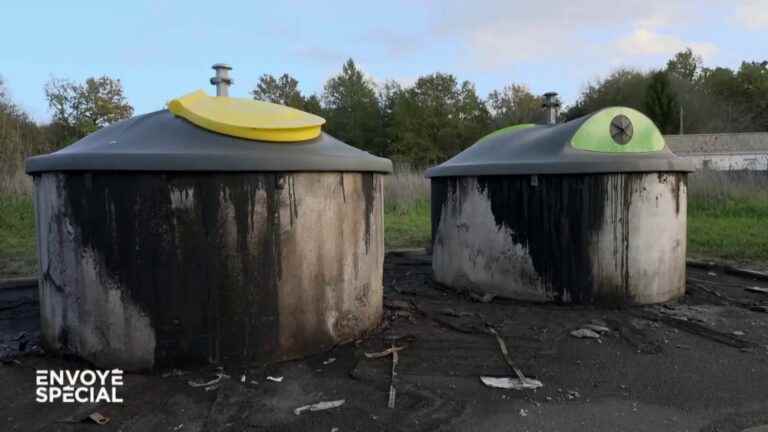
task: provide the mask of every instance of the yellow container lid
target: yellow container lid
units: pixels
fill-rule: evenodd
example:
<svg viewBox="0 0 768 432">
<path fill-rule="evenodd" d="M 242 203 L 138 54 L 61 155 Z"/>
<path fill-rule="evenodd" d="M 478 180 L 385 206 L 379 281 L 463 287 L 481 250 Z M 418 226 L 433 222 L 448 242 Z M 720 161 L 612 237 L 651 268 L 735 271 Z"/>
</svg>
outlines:
<svg viewBox="0 0 768 432">
<path fill-rule="evenodd" d="M 276 142 L 297 142 L 310 140 L 318 137 L 321 133 L 321 126 L 326 122 L 323 118 L 306 112 L 285 106 L 251 99 L 208 96 L 202 89 L 172 100 L 168 104 L 168 109 L 175 115 L 183 118 L 198 126 L 212 131 L 231 136 L 253 140 Z"/>
</svg>

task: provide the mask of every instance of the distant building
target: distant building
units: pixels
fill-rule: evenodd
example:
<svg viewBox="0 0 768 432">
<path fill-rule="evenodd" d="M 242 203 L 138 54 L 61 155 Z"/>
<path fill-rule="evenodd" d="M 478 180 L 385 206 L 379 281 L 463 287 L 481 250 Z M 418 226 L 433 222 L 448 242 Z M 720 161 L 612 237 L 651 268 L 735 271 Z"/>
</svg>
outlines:
<svg viewBox="0 0 768 432">
<path fill-rule="evenodd" d="M 666 143 L 677 156 L 687 157 L 694 161 L 697 169 L 709 169 L 721 171 L 738 170 L 749 170 L 768 171 L 768 132 L 759 132 L 755 133 L 731 133 L 709 134 L 665 135 Z"/>
</svg>

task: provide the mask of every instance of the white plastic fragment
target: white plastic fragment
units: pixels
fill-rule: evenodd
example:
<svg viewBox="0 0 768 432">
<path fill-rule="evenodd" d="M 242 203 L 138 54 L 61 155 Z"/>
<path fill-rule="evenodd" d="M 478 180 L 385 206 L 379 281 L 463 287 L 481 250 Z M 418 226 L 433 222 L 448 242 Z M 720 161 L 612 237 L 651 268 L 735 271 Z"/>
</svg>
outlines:
<svg viewBox="0 0 768 432">
<path fill-rule="evenodd" d="M 280 383 L 283 381 L 284 377 L 282 376 L 275 377 L 271 376 L 267 376 L 267 380 L 275 382 Z"/>
<path fill-rule="evenodd" d="M 575 330 L 570 333 L 573 336 L 579 338 L 586 338 L 599 339 L 600 335 L 596 332 L 593 330 L 586 328 L 581 328 L 576 330 Z"/>
<path fill-rule="evenodd" d="M 497 377 L 481 376 L 480 378 L 483 384 L 489 387 L 506 389 L 523 390 L 534 389 L 543 387 L 543 383 L 541 381 L 525 377 L 524 379 L 509 377 Z"/>
<path fill-rule="evenodd" d="M 323 365 L 328 365 L 334 362 L 335 362 L 336 359 L 333 357 L 331 357 L 329 358 L 323 362 Z"/>
<path fill-rule="evenodd" d="M 344 399 L 340 400 L 328 401 L 319 402 L 314 404 L 306 405 L 299 407 L 294 410 L 295 415 L 299 415 L 306 411 L 318 411 L 330 409 L 339 407 L 346 403 Z"/>
</svg>

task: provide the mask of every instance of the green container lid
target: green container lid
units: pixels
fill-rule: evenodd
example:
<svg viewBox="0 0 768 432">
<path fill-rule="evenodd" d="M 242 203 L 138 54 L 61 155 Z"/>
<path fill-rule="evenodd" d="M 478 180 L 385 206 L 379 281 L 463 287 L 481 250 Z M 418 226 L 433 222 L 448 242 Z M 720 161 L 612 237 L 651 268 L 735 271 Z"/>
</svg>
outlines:
<svg viewBox="0 0 768 432">
<path fill-rule="evenodd" d="M 442 164 L 431 168 L 426 173 L 427 177 L 502 175 L 562 174 L 620 173 L 625 172 L 693 172 L 693 164 L 689 160 L 675 156 L 666 145 L 663 137 L 652 121 L 639 111 L 624 107 L 611 107 L 565 123 L 553 125 L 524 124 L 501 129 L 486 136 L 470 147 Z"/>
</svg>

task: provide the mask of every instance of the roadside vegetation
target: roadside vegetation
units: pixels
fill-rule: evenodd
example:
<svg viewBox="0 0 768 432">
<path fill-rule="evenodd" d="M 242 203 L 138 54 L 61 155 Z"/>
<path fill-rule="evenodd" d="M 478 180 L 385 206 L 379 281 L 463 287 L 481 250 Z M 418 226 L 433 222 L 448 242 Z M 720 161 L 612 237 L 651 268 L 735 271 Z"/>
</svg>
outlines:
<svg viewBox="0 0 768 432">
<path fill-rule="evenodd" d="M 763 268 L 768 267 L 768 174 L 761 172 L 752 174 L 706 171 L 693 174 L 689 177 L 688 228 L 688 256 L 700 259 L 712 259 L 757 266 Z M 394 175 L 385 177 L 385 241 L 387 249 L 425 247 L 429 245 L 431 234 L 429 181 L 423 177 L 423 171 L 400 165 Z M 11 193 L 7 191 L 0 194 L 0 278 L 31 276 L 36 270 L 35 232 L 33 207 L 29 192 Z"/>
<path fill-rule="evenodd" d="M 430 191 L 429 182 L 423 175 L 423 170 L 416 170 L 406 166 L 397 166 L 393 175 L 385 177 L 385 243 L 387 249 L 415 247 L 424 247 L 429 244 L 431 236 L 430 207 L 429 202 Z"/>
<path fill-rule="evenodd" d="M 754 263 L 762 267 L 768 267 L 768 173 L 764 172 L 747 173 L 741 172 L 731 173 L 727 172 L 703 171 L 689 176 L 688 229 L 688 255 L 697 258 L 712 258 L 739 263 Z"/>
<path fill-rule="evenodd" d="M 5 194 L 0 196 L 0 278 L 8 278 L 30 276 L 35 274 L 37 264 L 34 213 L 32 201 L 29 195 L 15 195 Z"/>
</svg>

